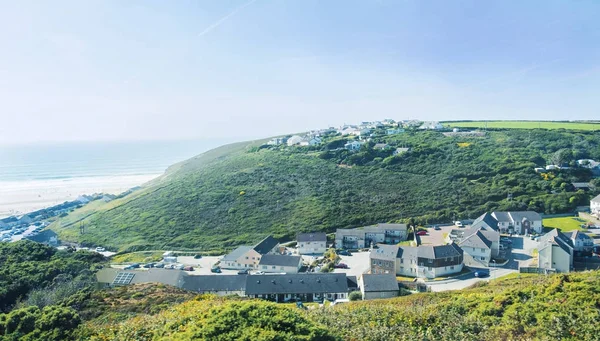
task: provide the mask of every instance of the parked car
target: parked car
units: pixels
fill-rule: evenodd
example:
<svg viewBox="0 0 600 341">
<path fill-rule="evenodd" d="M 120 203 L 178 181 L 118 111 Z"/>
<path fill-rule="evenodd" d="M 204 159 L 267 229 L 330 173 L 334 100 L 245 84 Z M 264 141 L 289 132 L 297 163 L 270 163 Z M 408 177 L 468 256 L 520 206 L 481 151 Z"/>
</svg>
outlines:
<svg viewBox="0 0 600 341">
<path fill-rule="evenodd" d="M 148 264 L 144 264 L 143 267 L 146 268 L 152 268 L 156 265 L 153 263 L 146 263 Z"/>
<path fill-rule="evenodd" d="M 480 278 L 488 277 L 489 275 L 489 273 L 485 271 L 476 271 L 474 274 L 475 277 Z"/>
<path fill-rule="evenodd" d="M 501 240 L 501 242 L 508 244 L 512 244 L 512 239 L 511 239 L 507 237 L 502 237 Z"/>
<path fill-rule="evenodd" d="M 347 264 L 343 263 L 339 263 L 339 264 L 334 265 L 334 268 L 344 269 L 348 269 L 349 268 Z"/>
<path fill-rule="evenodd" d="M 130 265 L 134 268 L 140 268 L 140 264 L 138 263 L 134 263 Z"/>
<path fill-rule="evenodd" d="M 255 271 L 255 272 L 251 274 L 255 275 L 263 275 L 266 273 L 263 271 Z"/>
<path fill-rule="evenodd" d="M 243 269 L 243 270 L 238 271 L 238 275 L 247 275 L 249 273 L 247 269 Z"/>
<path fill-rule="evenodd" d="M 220 273 L 222 272 L 220 267 L 213 267 L 215 268 L 211 268 L 211 272 L 214 273 Z"/>
<path fill-rule="evenodd" d="M 197 253 L 194 257 L 194 259 L 201 259 L 202 257 L 202 255 L 198 254 Z"/>
<path fill-rule="evenodd" d="M 462 222 L 460 221 L 455 221 L 455 226 L 459 227 L 463 227 L 464 226 Z"/>
<path fill-rule="evenodd" d="M 165 266 L 165 264 L 163 263 L 158 263 L 154 264 L 154 267 L 157 268 L 164 268 Z"/>
<path fill-rule="evenodd" d="M 351 253 L 349 251 L 345 250 L 342 250 L 337 252 L 338 255 L 351 256 Z"/>
<path fill-rule="evenodd" d="M 178 270 L 182 270 L 186 267 L 182 264 L 177 264 L 173 266 L 173 268 Z"/>
<path fill-rule="evenodd" d="M 107 250 L 103 247 L 97 247 L 95 250 L 95 252 L 104 252 Z"/>
<path fill-rule="evenodd" d="M 427 231 L 423 230 L 419 231 L 415 234 L 422 236 L 420 235 L 427 235 Z"/>
<path fill-rule="evenodd" d="M 194 268 L 191 266 L 186 266 L 182 269 L 185 271 L 194 271 Z"/>
<path fill-rule="evenodd" d="M 128 266 L 124 267 L 124 270 L 131 270 L 135 268 L 131 265 L 126 265 Z"/>
<path fill-rule="evenodd" d="M 437 225 L 435 225 L 434 228 L 434 230 L 441 230 L 441 228 Z"/>
</svg>

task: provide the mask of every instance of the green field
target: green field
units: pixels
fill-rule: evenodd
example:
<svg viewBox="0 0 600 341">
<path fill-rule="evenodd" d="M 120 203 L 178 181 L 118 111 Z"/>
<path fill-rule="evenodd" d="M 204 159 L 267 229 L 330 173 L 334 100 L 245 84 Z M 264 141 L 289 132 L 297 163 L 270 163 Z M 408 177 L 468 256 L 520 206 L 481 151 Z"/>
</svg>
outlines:
<svg viewBox="0 0 600 341">
<path fill-rule="evenodd" d="M 476 128 L 495 128 L 518 129 L 558 129 L 581 130 L 591 131 L 600 130 L 600 123 L 567 122 L 543 121 L 458 121 L 454 122 L 443 122 L 444 126 L 453 127 Z"/>
<path fill-rule="evenodd" d="M 586 223 L 586 221 L 582 219 L 574 217 L 561 217 L 559 218 L 555 218 L 543 219 L 543 223 L 544 227 L 551 228 L 557 228 L 563 232 L 567 232 L 575 230 L 580 230 L 584 231 L 587 229 L 582 228 L 581 225 Z"/>
</svg>

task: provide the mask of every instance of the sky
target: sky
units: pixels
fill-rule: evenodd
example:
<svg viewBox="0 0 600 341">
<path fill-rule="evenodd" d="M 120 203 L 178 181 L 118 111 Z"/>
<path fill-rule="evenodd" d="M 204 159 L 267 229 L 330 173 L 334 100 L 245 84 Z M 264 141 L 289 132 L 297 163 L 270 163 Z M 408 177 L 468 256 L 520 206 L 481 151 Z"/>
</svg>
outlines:
<svg viewBox="0 0 600 341">
<path fill-rule="evenodd" d="M 585 120 L 600 119 L 600 1 L 415 0 L 365 1 L 337 0 L 223 0 L 167 1 L 155 0 L 18 1 L 0 0 L 0 145 L 56 141 L 95 141 L 203 139 L 220 138 L 251 139 L 370 120 L 395 119 L 448 120 L 471 119 Z"/>
</svg>

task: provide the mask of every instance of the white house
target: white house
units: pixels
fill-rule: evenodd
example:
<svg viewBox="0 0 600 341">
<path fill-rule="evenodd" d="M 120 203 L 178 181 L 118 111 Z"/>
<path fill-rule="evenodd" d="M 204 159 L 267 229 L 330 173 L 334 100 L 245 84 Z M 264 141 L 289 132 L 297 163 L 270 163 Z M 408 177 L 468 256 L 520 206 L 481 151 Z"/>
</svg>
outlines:
<svg viewBox="0 0 600 341">
<path fill-rule="evenodd" d="M 419 128 L 419 129 L 428 130 L 438 130 L 443 129 L 443 125 L 438 122 L 434 121 L 430 121 L 432 122 L 423 122 L 423 123 Z"/>
<path fill-rule="evenodd" d="M 268 254 L 262 256 L 258 265 L 258 269 L 264 272 L 277 273 L 298 273 L 298 272 L 302 265 L 302 257 L 298 256 L 294 256 L 273 254 Z"/>
<path fill-rule="evenodd" d="M 301 143 L 303 139 L 303 138 L 297 135 L 295 135 L 291 137 L 287 140 L 287 145 L 289 146 L 293 146 Z"/>
<path fill-rule="evenodd" d="M 389 145 L 384 143 L 378 143 L 374 145 L 373 149 L 379 150 L 383 150 L 389 148 Z"/>
<path fill-rule="evenodd" d="M 590 209 L 592 214 L 599 218 L 600 218 L 600 195 L 599 195 L 595 197 L 590 201 Z"/>
<path fill-rule="evenodd" d="M 396 148 L 396 149 L 393 153 L 394 157 L 396 155 L 400 155 L 409 151 L 409 148 Z"/>
<path fill-rule="evenodd" d="M 302 255 L 305 254 L 321 254 L 326 251 L 326 247 L 327 237 L 325 233 L 321 232 L 313 232 L 311 233 L 301 233 L 297 235 L 297 243 L 298 253 Z"/>
<path fill-rule="evenodd" d="M 574 251 L 581 252 L 591 252 L 594 245 L 594 240 L 588 235 L 578 230 L 576 230 L 569 232 L 565 232 L 564 235 L 570 238 L 573 245 Z"/>
<path fill-rule="evenodd" d="M 392 224 L 383 223 L 379 224 L 355 229 L 336 229 L 335 245 L 339 248 L 354 249 L 358 249 L 372 246 L 379 243 L 392 244 L 396 244 L 407 239 L 408 235 L 408 228 L 406 224 Z"/>
<path fill-rule="evenodd" d="M 228 269 L 257 269 L 262 256 L 269 254 L 278 254 L 279 242 L 271 236 L 267 237 L 253 247 L 251 246 L 240 246 L 230 253 L 223 257 L 220 261 L 221 268 Z"/>
<path fill-rule="evenodd" d="M 501 233 L 509 233 L 526 234 L 534 232 L 539 234 L 542 233 L 542 219 L 539 213 L 532 211 L 525 211 L 503 212 L 493 211 L 491 215 L 498 223 L 498 228 Z"/>
<path fill-rule="evenodd" d="M 353 151 L 356 151 L 360 149 L 362 144 L 360 142 L 356 141 L 351 141 L 353 142 L 346 143 L 344 146 L 345 149 Z"/>
<path fill-rule="evenodd" d="M 570 271 L 573 265 L 573 245 L 571 239 L 562 233 L 558 229 L 554 229 L 541 237 L 538 252 L 538 267 L 544 269 L 552 269 L 558 272 L 566 273 Z"/>
</svg>

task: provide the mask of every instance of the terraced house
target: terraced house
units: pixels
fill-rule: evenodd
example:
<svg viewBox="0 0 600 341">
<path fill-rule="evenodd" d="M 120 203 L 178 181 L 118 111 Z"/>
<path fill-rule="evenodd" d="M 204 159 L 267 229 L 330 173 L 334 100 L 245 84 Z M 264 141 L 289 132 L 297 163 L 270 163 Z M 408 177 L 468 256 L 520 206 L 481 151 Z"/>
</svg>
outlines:
<svg viewBox="0 0 600 341">
<path fill-rule="evenodd" d="M 406 224 L 395 224 L 381 223 L 379 224 L 353 229 L 337 229 L 336 234 L 335 244 L 337 248 L 352 249 L 358 249 L 372 246 L 379 243 L 390 244 L 396 244 L 407 239 L 408 235 L 408 228 Z"/>
<path fill-rule="evenodd" d="M 264 239 L 254 246 L 241 246 L 225 256 L 221 259 L 220 264 L 221 268 L 228 269 L 257 269 L 262 256 L 268 254 L 279 254 L 279 242 L 271 236 L 269 236 Z"/>
</svg>

